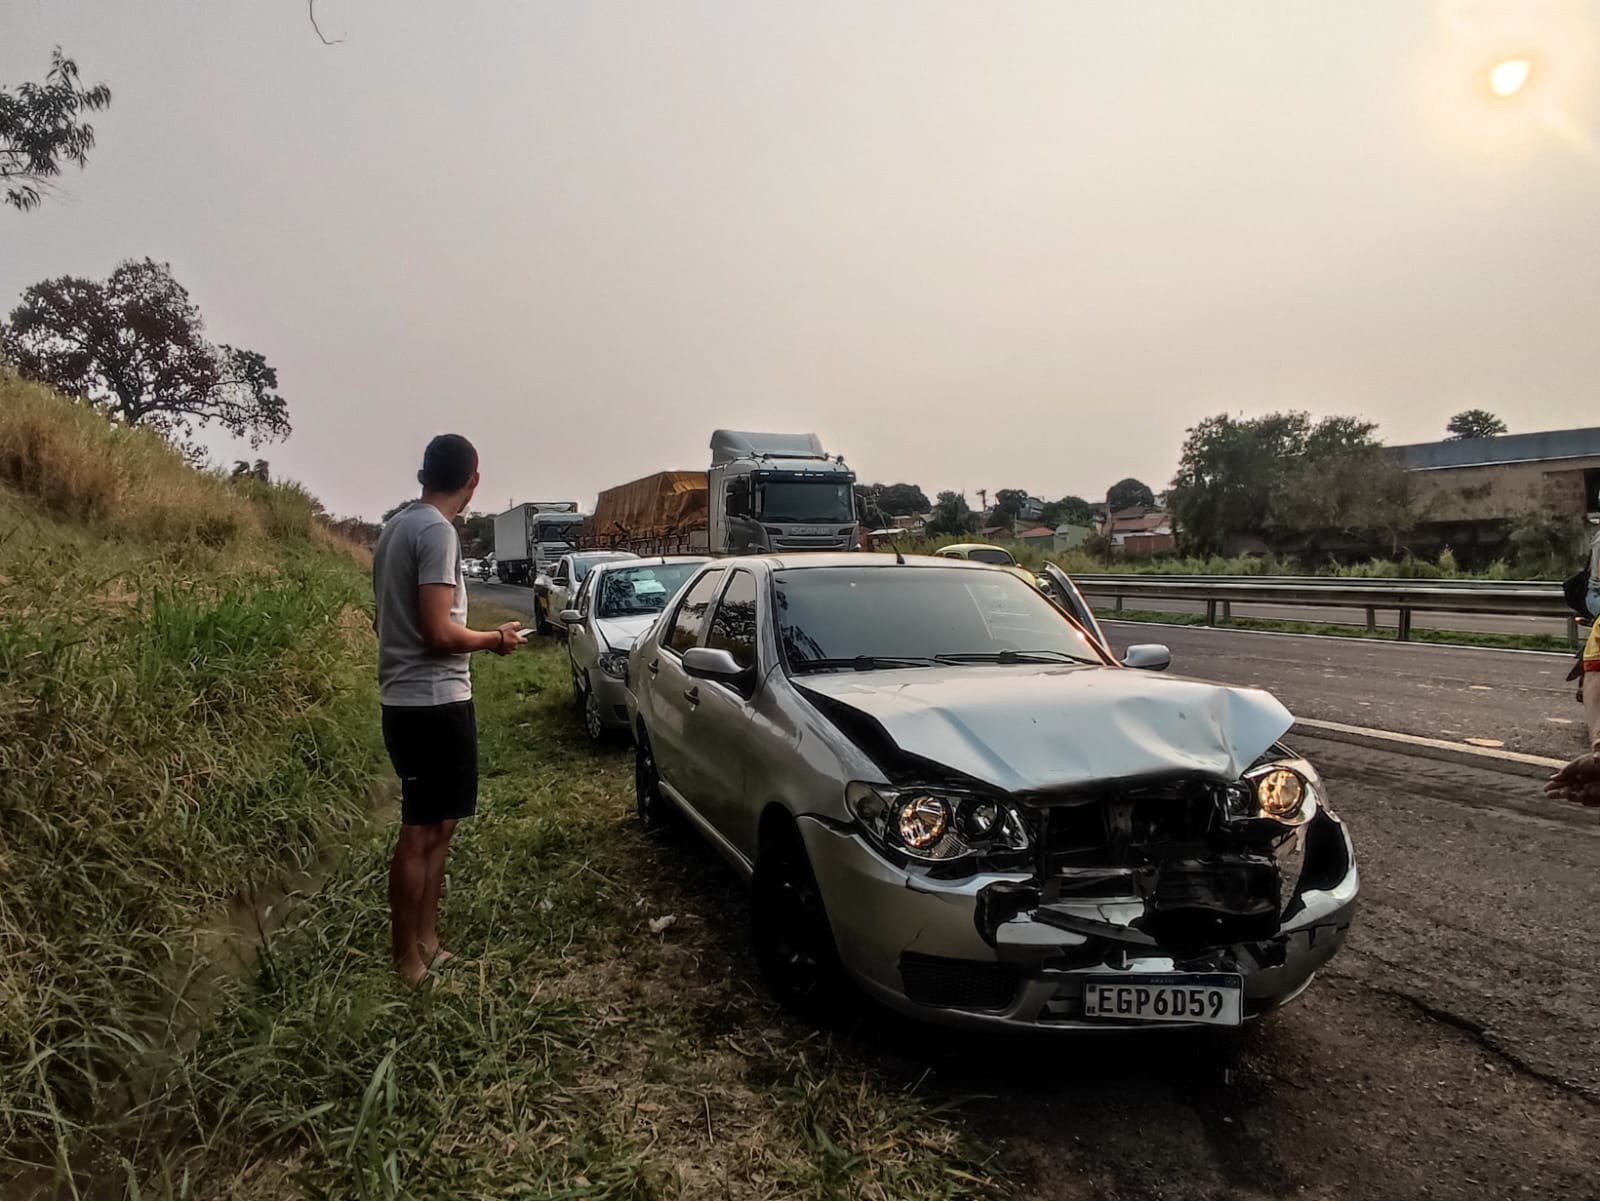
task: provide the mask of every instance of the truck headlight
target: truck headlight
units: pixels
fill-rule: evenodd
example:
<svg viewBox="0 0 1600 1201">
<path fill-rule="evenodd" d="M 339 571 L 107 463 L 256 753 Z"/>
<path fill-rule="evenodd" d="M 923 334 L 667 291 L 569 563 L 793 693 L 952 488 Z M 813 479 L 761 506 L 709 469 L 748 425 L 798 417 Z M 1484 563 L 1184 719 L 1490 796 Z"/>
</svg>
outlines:
<svg viewBox="0 0 1600 1201">
<path fill-rule="evenodd" d="M 881 849 L 928 862 L 944 862 L 993 853 L 1026 851 L 1031 841 L 1026 823 L 1018 811 L 1009 804 L 993 798 L 945 790 L 901 789 L 859 782 L 847 786 L 846 805 L 872 841 Z"/>
<path fill-rule="evenodd" d="M 603 653 L 599 658 L 598 663 L 603 673 L 612 678 L 623 680 L 627 679 L 627 671 L 628 657 L 627 652 L 614 650 Z"/>
</svg>

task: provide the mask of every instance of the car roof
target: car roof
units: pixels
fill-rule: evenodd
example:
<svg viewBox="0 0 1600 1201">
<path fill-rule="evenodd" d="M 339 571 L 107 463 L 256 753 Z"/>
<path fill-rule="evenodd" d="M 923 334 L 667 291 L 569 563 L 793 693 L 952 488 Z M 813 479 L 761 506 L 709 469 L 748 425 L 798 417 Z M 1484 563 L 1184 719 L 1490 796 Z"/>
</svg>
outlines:
<svg viewBox="0 0 1600 1201">
<path fill-rule="evenodd" d="M 886 552 L 857 552 L 808 552 L 796 554 L 772 554 L 738 557 L 729 561 L 734 563 L 749 562 L 764 564 L 772 570 L 843 568 L 883 568 L 906 567 L 929 569 L 985 571 L 1003 570 L 1000 565 L 928 555 L 898 555 Z"/>
<path fill-rule="evenodd" d="M 597 565 L 596 571 L 607 567 L 618 568 L 632 568 L 678 564 L 696 565 L 713 561 L 710 556 L 686 555 L 654 555 L 645 557 L 633 556 L 613 560 Z"/>
<path fill-rule="evenodd" d="M 958 543 L 938 548 L 937 554 L 942 553 L 957 552 L 968 554 L 975 550 L 996 550 L 1008 555 L 1012 553 L 1005 547 L 990 543 Z"/>
</svg>

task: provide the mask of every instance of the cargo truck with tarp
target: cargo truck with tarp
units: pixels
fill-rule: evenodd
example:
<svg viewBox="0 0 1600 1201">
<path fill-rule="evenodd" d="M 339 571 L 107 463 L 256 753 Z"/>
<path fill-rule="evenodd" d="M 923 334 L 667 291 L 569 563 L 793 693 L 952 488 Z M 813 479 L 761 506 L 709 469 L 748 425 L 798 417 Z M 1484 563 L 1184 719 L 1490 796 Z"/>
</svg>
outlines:
<svg viewBox="0 0 1600 1201">
<path fill-rule="evenodd" d="M 602 491 L 585 530 L 584 544 L 599 548 L 629 550 L 639 554 L 706 553 L 719 555 L 808 550 L 853 550 L 856 546 L 855 475 L 840 456 L 828 456 L 816 434 L 781 434 L 715 430 L 711 439 L 712 462 L 707 472 L 675 471 L 657 473 Z"/>
</svg>

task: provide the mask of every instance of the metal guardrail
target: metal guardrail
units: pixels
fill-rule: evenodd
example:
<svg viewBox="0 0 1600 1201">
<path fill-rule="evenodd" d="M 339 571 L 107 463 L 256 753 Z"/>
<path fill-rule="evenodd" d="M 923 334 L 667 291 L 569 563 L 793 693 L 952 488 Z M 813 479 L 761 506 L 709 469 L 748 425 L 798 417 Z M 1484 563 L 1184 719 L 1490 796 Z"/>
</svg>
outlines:
<svg viewBox="0 0 1600 1201">
<path fill-rule="evenodd" d="M 1368 630 L 1375 629 L 1377 611 L 1396 611 L 1399 640 L 1410 639 L 1413 612 L 1436 612 L 1566 618 L 1569 641 L 1576 647 L 1579 627 L 1564 599 L 1560 585 L 1546 581 L 1385 580 L 1328 577 L 1181 576 L 1086 574 L 1072 577 L 1086 596 L 1113 598 L 1115 610 L 1121 610 L 1124 599 L 1187 600 L 1203 602 L 1208 626 L 1231 616 L 1231 606 L 1236 603 L 1359 609 L 1365 611 Z"/>
</svg>

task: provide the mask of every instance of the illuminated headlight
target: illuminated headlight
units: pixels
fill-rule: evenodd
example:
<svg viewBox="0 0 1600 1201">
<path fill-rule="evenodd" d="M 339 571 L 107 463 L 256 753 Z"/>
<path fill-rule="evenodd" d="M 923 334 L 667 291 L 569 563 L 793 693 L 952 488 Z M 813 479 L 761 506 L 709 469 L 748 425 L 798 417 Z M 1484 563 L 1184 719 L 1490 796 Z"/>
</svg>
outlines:
<svg viewBox="0 0 1600 1201">
<path fill-rule="evenodd" d="M 1292 825 L 1299 825 L 1309 820 L 1320 803 L 1320 782 L 1311 766 L 1301 759 L 1262 764 L 1246 773 L 1243 783 L 1248 787 L 1257 816 Z"/>
<path fill-rule="evenodd" d="M 599 666 L 603 673 L 610 677 L 617 679 L 626 679 L 628 658 L 627 653 L 622 651 L 608 651 L 599 657 Z"/>
<path fill-rule="evenodd" d="M 994 799 L 967 794 L 910 789 L 900 790 L 862 783 L 851 783 L 845 796 L 850 810 L 872 840 L 882 848 L 924 861 L 947 862 L 976 855 L 1025 850 L 1030 844 L 1028 829 L 1020 814 L 1009 805 Z"/>
</svg>

